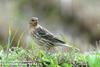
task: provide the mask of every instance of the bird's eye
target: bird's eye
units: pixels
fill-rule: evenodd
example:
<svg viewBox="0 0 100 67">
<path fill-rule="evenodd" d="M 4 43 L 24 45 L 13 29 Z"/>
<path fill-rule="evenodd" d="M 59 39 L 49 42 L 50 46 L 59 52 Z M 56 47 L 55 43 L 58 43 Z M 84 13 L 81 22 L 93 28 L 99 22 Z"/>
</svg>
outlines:
<svg viewBox="0 0 100 67">
<path fill-rule="evenodd" d="M 33 18 L 31 21 L 35 21 Z"/>
</svg>

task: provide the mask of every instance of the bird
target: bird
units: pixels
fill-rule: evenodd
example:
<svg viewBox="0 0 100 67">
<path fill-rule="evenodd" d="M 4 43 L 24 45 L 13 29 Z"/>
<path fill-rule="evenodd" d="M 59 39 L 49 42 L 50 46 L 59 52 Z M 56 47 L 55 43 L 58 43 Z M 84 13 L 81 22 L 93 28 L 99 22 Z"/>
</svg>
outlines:
<svg viewBox="0 0 100 67">
<path fill-rule="evenodd" d="M 39 46 L 44 47 L 48 50 L 49 50 L 53 47 L 60 46 L 69 47 L 73 47 L 69 45 L 68 45 L 63 41 L 57 38 L 57 36 L 56 38 L 54 34 L 49 31 L 45 28 L 40 25 L 39 22 L 38 18 L 37 17 L 33 17 L 30 19 L 29 26 L 29 33 L 32 38 L 33 40 L 34 38 L 34 40 Z"/>
</svg>

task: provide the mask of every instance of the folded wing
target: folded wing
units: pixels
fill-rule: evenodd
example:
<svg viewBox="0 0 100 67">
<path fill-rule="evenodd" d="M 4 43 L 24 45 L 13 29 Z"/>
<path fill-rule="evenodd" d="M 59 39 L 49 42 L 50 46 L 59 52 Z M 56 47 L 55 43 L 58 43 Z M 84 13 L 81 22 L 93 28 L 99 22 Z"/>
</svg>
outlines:
<svg viewBox="0 0 100 67">
<path fill-rule="evenodd" d="M 58 43 L 64 44 L 66 43 L 53 36 L 53 34 L 46 30 L 42 28 L 37 28 L 36 32 L 39 33 L 37 35 L 42 38 L 44 39 L 42 40 L 45 40 L 53 44 Z"/>
</svg>

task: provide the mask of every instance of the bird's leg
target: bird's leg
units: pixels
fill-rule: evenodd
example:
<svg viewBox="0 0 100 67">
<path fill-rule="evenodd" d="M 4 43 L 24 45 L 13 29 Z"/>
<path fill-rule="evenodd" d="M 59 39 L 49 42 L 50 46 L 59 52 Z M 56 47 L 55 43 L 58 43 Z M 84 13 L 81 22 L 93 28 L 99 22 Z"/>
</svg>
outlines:
<svg viewBox="0 0 100 67">
<path fill-rule="evenodd" d="M 48 47 L 47 52 L 48 50 L 48 53 L 52 54 L 50 53 L 55 53 L 55 51 L 54 47 Z"/>
<path fill-rule="evenodd" d="M 51 50 L 50 46 L 49 48 L 48 46 L 47 51 L 50 52 Z"/>
</svg>

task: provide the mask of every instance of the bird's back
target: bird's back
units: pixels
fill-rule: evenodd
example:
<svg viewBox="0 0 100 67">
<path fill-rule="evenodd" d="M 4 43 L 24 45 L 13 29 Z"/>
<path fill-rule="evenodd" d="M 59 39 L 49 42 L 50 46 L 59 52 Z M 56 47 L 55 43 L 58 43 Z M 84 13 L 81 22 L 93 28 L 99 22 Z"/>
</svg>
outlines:
<svg viewBox="0 0 100 67">
<path fill-rule="evenodd" d="M 54 44 L 58 43 L 61 44 L 65 44 L 65 42 L 58 39 L 59 38 L 54 37 L 54 35 L 50 33 L 46 30 L 40 27 L 36 29 L 38 30 L 35 31 L 35 34 L 39 37 L 41 38 L 39 39 L 43 39 L 41 40 L 46 41 L 52 45 L 53 45 L 57 46 Z"/>
</svg>

